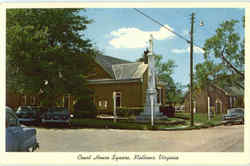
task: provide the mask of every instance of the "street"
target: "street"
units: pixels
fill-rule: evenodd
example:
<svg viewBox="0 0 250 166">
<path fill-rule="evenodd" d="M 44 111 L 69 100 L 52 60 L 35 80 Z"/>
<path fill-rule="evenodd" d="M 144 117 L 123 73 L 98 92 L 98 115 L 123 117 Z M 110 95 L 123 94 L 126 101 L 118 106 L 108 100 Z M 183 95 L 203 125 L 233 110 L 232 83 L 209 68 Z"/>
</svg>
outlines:
<svg viewBox="0 0 250 166">
<path fill-rule="evenodd" d="M 71 129 L 37 128 L 37 137 L 40 144 L 40 149 L 36 152 L 243 152 L 244 138 L 244 125 L 234 125 L 232 126 L 222 126 L 206 129 L 182 131 L 154 131 L 132 130 L 97 129 Z"/>
</svg>

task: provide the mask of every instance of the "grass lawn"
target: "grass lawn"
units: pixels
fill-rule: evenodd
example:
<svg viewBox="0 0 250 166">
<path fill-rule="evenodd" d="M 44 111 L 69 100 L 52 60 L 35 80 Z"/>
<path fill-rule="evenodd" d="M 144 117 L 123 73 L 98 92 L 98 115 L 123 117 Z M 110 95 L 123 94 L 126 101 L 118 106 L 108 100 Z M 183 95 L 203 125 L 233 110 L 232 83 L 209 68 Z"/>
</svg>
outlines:
<svg viewBox="0 0 250 166">
<path fill-rule="evenodd" d="M 217 114 L 209 120 L 208 121 L 208 117 L 206 113 L 194 113 L 194 123 L 203 125 L 212 126 L 220 124 L 222 119 L 223 114 Z M 177 118 L 178 117 L 182 117 L 186 119 L 187 119 L 188 123 L 190 123 L 191 114 L 189 113 L 176 113 Z"/>
<path fill-rule="evenodd" d="M 203 113 L 195 113 L 194 116 L 194 126 L 190 127 L 190 117 L 190 113 L 176 113 L 176 116 L 184 118 L 185 120 L 178 118 L 168 118 L 168 120 L 164 120 L 156 121 L 154 127 L 152 127 L 150 121 L 149 122 L 139 123 L 132 119 L 125 119 L 117 120 L 117 123 L 113 122 L 113 119 L 72 119 L 71 121 L 72 127 L 89 128 L 99 128 L 106 129 L 104 128 L 115 129 L 124 129 L 145 130 L 159 130 L 168 128 L 169 129 L 175 129 L 173 128 L 180 129 L 184 126 L 186 126 L 186 129 L 194 129 L 205 128 L 215 126 L 221 124 L 222 116 L 222 114 L 219 114 L 208 120 L 207 114 Z"/>
<path fill-rule="evenodd" d="M 102 128 L 121 129 L 129 129 L 144 130 L 161 129 L 178 126 L 181 125 L 175 122 L 183 122 L 183 120 L 176 118 L 169 118 L 168 120 L 164 121 L 156 121 L 154 127 L 151 126 L 150 122 L 146 123 L 139 123 L 134 121 L 124 120 L 117 121 L 116 123 L 112 121 L 114 120 L 96 119 L 72 119 L 71 122 L 72 126 L 75 127 L 95 128 Z"/>
</svg>

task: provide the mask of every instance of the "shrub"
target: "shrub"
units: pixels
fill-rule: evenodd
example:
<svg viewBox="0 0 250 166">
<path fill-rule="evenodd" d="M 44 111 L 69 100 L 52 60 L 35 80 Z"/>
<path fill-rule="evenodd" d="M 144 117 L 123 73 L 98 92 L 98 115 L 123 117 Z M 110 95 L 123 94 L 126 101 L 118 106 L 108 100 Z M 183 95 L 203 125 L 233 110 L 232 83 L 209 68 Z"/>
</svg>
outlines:
<svg viewBox="0 0 250 166">
<path fill-rule="evenodd" d="M 120 107 L 122 108 L 117 108 L 117 112 L 116 110 L 117 116 L 124 117 L 137 116 L 143 111 L 143 107 Z"/>
<path fill-rule="evenodd" d="M 73 119 L 72 121 L 72 125 L 76 127 L 96 128 L 104 128 L 121 129 L 131 129 L 144 130 L 149 129 L 150 126 L 147 124 L 139 124 L 133 123 L 119 122 L 115 123 L 112 121 L 103 120 L 85 119 Z"/>
<path fill-rule="evenodd" d="M 112 116 L 113 115 L 113 111 L 111 111 L 107 109 L 99 109 L 101 108 L 97 109 L 98 114 L 102 114 L 111 115 Z"/>
<path fill-rule="evenodd" d="M 136 116 L 140 114 L 143 110 L 143 107 L 118 107 L 116 110 L 116 112 L 117 116 L 122 117 L 127 117 Z M 98 114 L 103 114 L 110 115 L 112 116 L 114 112 L 113 111 L 113 110 L 102 109 L 98 109 Z"/>
<path fill-rule="evenodd" d="M 74 114 L 75 118 L 96 118 L 97 114 L 97 110 L 95 105 L 89 96 L 85 98 L 80 99 L 75 103 L 74 108 Z"/>
</svg>

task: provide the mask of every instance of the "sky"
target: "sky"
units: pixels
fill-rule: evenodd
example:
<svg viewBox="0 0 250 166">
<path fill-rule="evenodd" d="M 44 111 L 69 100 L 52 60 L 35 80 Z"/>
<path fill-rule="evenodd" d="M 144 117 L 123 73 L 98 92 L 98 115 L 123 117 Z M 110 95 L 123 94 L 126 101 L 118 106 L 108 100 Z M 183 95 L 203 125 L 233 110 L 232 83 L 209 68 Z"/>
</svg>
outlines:
<svg viewBox="0 0 250 166">
<path fill-rule="evenodd" d="M 179 82 L 183 85 L 187 85 L 190 81 L 189 72 L 190 74 L 190 59 L 189 44 L 184 40 L 142 15 L 132 8 L 87 8 L 85 12 L 81 12 L 81 14 L 93 20 L 93 23 L 89 24 L 85 36 L 90 39 L 91 39 L 95 46 L 106 55 L 128 60 L 133 62 L 142 56 L 144 50 L 148 47 L 149 43 L 150 34 L 152 34 L 154 38 L 154 54 L 160 54 L 163 58 L 163 63 L 170 59 L 175 61 L 176 67 L 172 76 L 175 82 Z M 140 8 L 139 10 L 153 18 L 169 29 L 176 32 L 189 40 L 191 35 L 189 35 L 191 24 L 191 13 L 195 12 L 194 35 L 194 50 L 193 61 L 194 65 L 203 61 L 203 52 L 202 48 L 205 40 L 214 35 L 216 30 L 223 21 L 234 19 L 241 20 L 245 13 L 245 10 L 241 8 Z M 236 27 L 237 31 L 243 36 L 244 35 L 241 22 Z M 204 26 L 200 26 L 200 21 L 203 21 Z"/>
</svg>

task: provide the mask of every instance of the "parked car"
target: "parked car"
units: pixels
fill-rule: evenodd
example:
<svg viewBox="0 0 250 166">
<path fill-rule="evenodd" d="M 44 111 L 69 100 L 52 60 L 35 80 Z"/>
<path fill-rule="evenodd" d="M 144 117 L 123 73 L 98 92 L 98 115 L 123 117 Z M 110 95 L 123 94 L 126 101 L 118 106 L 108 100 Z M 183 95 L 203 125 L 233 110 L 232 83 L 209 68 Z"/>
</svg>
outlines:
<svg viewBox="0 0 250 166">
<path fill-rule="evenodd" d="M 164 113 L 162 114 L 164 115 L 171 118 L 171 117 L 175 117 L 175 108 L 172 106 L 161 106 L 160 108 L 160 112 Z"/>
<path fill-rule="evenodd" d="M 20 123 L 27 124 L 27 123 L 32 124 L 36 123 L 36 124 L 41 122 L 41 115 L 43 111 L 44 113 L 44 109 L 39 106 L 19 106 L 16 113 L 19 119 Z"/>
<path fill-rule="evenodd" d="M 29 128 L 25 126 L 21 126 L 19 122 L 18 118 L 15 113 L 10 107 L 7 107 L 5 108 L 6 112 L 6 152 L 17 152 L 24 151 L 28 152 L 35 151 L 38 147 L 39 149 L 39 143 L 37 142 L 36 133 L 36 129 L 32 128 Z"/>
<path fill-rule="evenodd" d="M 226 113 L 223 117 L 223 122 L 227 124 L 229 124 L 227 123 L 232 124 L 237 123 L 244 124 L 244 109 L 242 108 L 232 108 L 227 110 L 227 115 Z"/>
<path fill-rule="evenodd" d="M 50 108 L 45 112 L 41 115 L 41 122 L 44 123 L 58 123 L 63 124 L 70 125 L 70 114 L 68 110 L 66 108 L 62 107 L 56 107 L 54 108 Z"/>
</svg>

